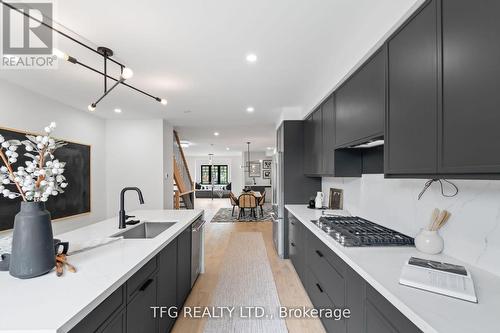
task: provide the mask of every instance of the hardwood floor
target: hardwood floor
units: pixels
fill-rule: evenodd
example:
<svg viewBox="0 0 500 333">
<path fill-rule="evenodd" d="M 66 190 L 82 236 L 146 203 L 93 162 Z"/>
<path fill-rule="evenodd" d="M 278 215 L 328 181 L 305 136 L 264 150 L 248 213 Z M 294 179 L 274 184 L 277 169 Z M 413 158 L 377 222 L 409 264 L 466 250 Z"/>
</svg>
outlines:
<svg viewBox="0 0 500 333">
<path fill-rule="evenodd" d="M 290 307 L 299 306 L 312 307 L 311 303 L 290 261 L 281 259 L 277 256 L 272 244 L 272 222 L 251 222 L 249 223 L 207 223 L 205 231 L 205 273 L 200 276 L 186 302 L 186 306 L 210 306 L 214 290 L 216 289 L 220 269 L 231 234 L 241 232 L 261 232 L 264 239 L 268 258 L 261 258 L 269 261 L 277 289 L 281 305 Z M 286 324 L 289 332 L 293 333 L 312 332 L 325 332 L 319 319 L 306 319 L 286 318 Z M 179 317 L 173 329 L 173 333 L 203 332 L 206 319 L 196 319 Z"/>
</svg>

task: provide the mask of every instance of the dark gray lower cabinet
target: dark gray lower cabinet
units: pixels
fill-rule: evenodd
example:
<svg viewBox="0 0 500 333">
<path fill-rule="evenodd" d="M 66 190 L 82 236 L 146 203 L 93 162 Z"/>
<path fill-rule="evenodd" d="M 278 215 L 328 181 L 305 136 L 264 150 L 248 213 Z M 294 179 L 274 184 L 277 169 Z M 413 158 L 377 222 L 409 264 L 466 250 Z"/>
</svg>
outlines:
<svg viewBox="0 0 500 333">
<path fill-rule="evenodd" d="M 128 303 L 126 312 L 127 332 L 157 332 L 157 320 L 153 315 L 151 307 L 157 305 L 157 275 L 155 274 L 149 277 L 142 283 L 137 292 L 130 302 Z"/>
<path fill-rule="evenodd" d="M 122 311 L 113 317 L 107 322 L 103 325 L 102 329 L 97 330 L 97 332 L 102 333 L 119 333 L 126 332 L 126 315 L 125 311 Z"/>
<path fill-rule="evenodd" d="M 114 323 L 115 318 L 118 314 L 120 317 L 125 314 L 126 298 L 126 287 L 124 285 L 120 287 L 109 296 L 100 304 L 87 316 L 76 325 L 71 331 L 73 333 L 100 332 L 115 332 L 115 329 L 118 324 Z"/>
<path fill-rule="evenodd" d="M 301 279 L 305 278 L 307 270 L 305 264 L 305 234 L 303 230 L 304 226 L 292 215 L 288 213 L 289 233 L 289 256 L 295 268 L 297 273 Z"/>
<path fill-rule="evenodd" d="M 177 306 L 177 238 L 161 251 L 158 257 L 158 263 L 159 267 L 158 272 L 158 291 L 157 298 L 158 306 L 166 307 Z M 168 316 L 163 316 L 162 318 L 158 319 L 159 331 L 161 333 L 167 332 L 171 330 L 175 322 L 176 318 L 172 318 Z"/>
<path fill-rule="evenodd" d="M 327 332 L 344 333 L 384 333 L 391 332 L 412 333 L 421 332 L 416 326 L 371 286 L 358 274 L 299 221 L 291 213 L 287 212 L 289 220 L 294 222 L 295 226 L 290 225 L 290 247 L 292 239 L 302 239 L 299 246 L 295 246 L 291 258 L 293 264 L 315 308 L 331 308 L 350 309 L 350 319 L 336 320 L 330 318 L 321 318 L 322 322 Z"/>
<path fill-rule="evenodd" d="M 179 235 L 177 239 L 177 246 L 178 250 L 177 255 L 177 305 L 180 310 L 190 292 L 191 288 L 191 228 L 189 227 Z"/>
<path fill-rule="evenodd" d="M 147 263 L 73 328 L 70 333 L 133 333 L 137 332 L 166 333 L 171 331 L 176 319 L 166 316 L 154 318 L 153 306 L 181 308 L 191 289 L 191 225 L 175 239 L 171 242 L 155 257 Z"/>
</svg>

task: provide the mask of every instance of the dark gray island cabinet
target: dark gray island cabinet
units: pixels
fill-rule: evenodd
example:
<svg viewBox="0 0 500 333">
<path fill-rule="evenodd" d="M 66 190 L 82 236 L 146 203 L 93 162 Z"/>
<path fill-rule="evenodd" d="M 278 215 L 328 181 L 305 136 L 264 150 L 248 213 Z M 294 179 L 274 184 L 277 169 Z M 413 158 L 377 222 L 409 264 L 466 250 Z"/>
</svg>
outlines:
<svg viewBox="0 0 500 333">
<path fill-rule="evenodd" d="M 175 308 L 180 313 L 182 307 L 191 290 L 191 226 L 189 226 L 180 234 L 99 305 L 69 332 L 74 333 L 92 332 L 107 333 L 116 333 L 157 332 L 165 333 L 171 331 L 176 319 L 165 313 L 160 317 L 160 311 L 157 309 L 157 318 L 154 317 L 154 311 L 152 307 L 158 306 Z"/>
<path fill-rule="evenodd" d="M 326 318 L 321 319 L 326 331 L 338 333 L 406 333 L 421 332 L 417 327 L 338 256 L 319 239 L 291 213 L 287 211 L 289 222 L 289 244 L 290 258 L 296 270 L 303 285 L 315 308 L 319 309 L 331 308 L 350 309 L 350 319 L 337 320 Z"/>
</svg>

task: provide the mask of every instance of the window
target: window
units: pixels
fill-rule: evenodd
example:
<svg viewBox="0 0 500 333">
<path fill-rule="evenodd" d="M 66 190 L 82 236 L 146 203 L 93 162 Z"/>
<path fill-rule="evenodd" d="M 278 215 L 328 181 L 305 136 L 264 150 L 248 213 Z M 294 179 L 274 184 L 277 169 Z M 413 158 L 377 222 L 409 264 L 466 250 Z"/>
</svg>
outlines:
<svg viewBox="0 0 500 333">
<path fill-rule="evenodd" d="M 224 185 L 228 184 L 229 179 L 228 172 L 228 165 L 201 165 L 201 184 L 207 185 L 212 184 L 212 180 L 214 185 Z"/>
</svg>

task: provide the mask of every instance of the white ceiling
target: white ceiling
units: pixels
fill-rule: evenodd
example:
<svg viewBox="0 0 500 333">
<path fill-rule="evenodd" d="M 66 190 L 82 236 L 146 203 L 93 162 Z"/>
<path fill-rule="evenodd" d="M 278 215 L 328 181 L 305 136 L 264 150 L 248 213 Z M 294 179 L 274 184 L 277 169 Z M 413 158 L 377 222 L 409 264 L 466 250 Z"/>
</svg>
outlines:
<svg viewBox="0 0 500 333">
<path fill-rule="evenodd" d="M 145 2 L 126 0 L 116 1 L 88 0 L 84 1 L 62 0 L 56 2 L 55 19 L 63 26 L 75 32 L 94 46 L 104 45 L 114 50 L 118 59 L 134 70 L 134 77 L 127 82 L 155 95 L 167 98 L 169 103 L 166 107 L 125 87 L 116 88 L 98 107 L 95 115 L 106 118 L 166 118 L 178 129 L 181 137 L 196 144 L 189 149 L 193 155 L 209 151 L 227 154 L 226 146 L 233 151 L 244 150 L 246 140 L 252 141 L 252 150 L 261 150 L 274 145 L 274 131 L 276 123 L 287 110 L 294 110 L 295 114 L 304 115 L 338 83 L 356 64 L 419 0 L 254 0 L 250 1 L 224 0 L 152 0 Z M 62 61 L 57 70 L 0 71 L 0 77 L 18 84 L 86 112 L 87 105 L 98 97 L 102 90 L 101 77 L 78 66 Z M 100 67 L 103 60 L 80 46 L 58 37 L 58 48 L 93 66 Z M 251 52 L 257 54 L 259 60 L 254 64 L 246 63 L 245 56 Z M 114 107 L 120 107 L 124 112 L 117 116 L 113 111 Z M 251 115 L 244 110 L 251 105 L 256 109 Z M 221 132 L 219 137 L 212 136 L 214 131 Z"/>
</svg>

